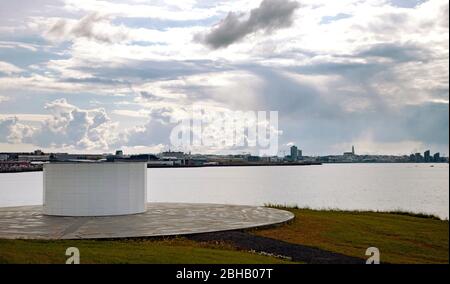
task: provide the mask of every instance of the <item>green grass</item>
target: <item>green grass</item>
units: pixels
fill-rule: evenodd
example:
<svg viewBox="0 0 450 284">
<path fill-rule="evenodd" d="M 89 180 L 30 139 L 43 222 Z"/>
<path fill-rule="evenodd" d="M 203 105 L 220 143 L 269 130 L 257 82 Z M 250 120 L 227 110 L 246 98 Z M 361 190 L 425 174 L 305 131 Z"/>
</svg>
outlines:
<svg viewBox="0 0 450 284">
<path fill-rule="evenodd" d="M 368 247 L 377 247 L 380 251 L 382 262 L 395 263 L 449 263 L 449 225 L 448 220 L 439 220 L 433 216 L 400 212 L 383 213 L 376 212 L 340 211 L 335 210 L 325 211 L 320 211 L 308 209 L 290 208 L 284 208 L 294 213 L 296 217 L 290 224 L 269 229 L 255 230 L 254 234 L 293 243 L 306 245 L 361 258 L 366 258 L 365 252 Z"/>
<path fill-rule="evenodd" d="M 406 211 L 399 210 L 393 211 L 375 211 L 353 210 L 348 210 L 332 209 L 334 208 L 327 209 L 315 210 L 308 207 L 300 207 L 297 205 L 283 205 L 277 204 L 267 203 L 263 206 L 268 207 L 275 208 L 283 210 L 289 210 L 296 209 L 309 210 L 329 212 L 341 212 L 339 213 L 345 212 L 354 214 L 355 213 L 373 213 L 386 214 L 401 215 L 420 218 L 439 220 L 443 220 L 442 219 L 435 215 L 431 214 L 421 213 L 417 213 Z"/>
<path fill-rule="evenodd" d="M 182 238 L 163 240 L 110 240 L 106 241 L 98 240 L 73 240 L 50 241 L 28 240 L 0 240 L 0 263 L 28 263 L 51 264 L 64 264 L 67 258 L 64 253 L 68 247 L 77 247 L 80 251 L 80 262 L 87 264 L 116 264 L 123 263 L 138 264 L 142 263 L 149 264 L 229 264 L 276 264 L 289 263 L 288 261 L 268 256 L 248 252 L 238 251 L 225 244 L 214 244 L 198 243 Z"/>
</svg>

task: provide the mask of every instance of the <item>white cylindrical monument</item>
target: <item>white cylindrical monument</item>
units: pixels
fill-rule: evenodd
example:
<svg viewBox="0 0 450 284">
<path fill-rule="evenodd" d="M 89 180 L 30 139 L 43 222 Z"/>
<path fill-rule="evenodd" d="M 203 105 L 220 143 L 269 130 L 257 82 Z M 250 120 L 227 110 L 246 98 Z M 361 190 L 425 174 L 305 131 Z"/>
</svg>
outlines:
<svg viewBox="0 0 450 284">
<path fill-rule="evenodd" d="M 43 211 L 45 215 L 66 216 L 102 216 L 123 215 L 141 213 L 146 212 L 147 168 L 146 162 L 97 162 L 91 163 L 69 162 L 57 162 L 55 163 L 44 164 L 44 202 Z"/>
</svg>

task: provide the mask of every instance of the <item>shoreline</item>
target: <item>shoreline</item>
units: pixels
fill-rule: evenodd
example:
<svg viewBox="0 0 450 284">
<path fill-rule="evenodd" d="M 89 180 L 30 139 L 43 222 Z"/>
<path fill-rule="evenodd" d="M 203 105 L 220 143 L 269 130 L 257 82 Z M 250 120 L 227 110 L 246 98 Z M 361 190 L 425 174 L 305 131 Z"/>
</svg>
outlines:
<svg viewBox="0 0 450 284">
<path fill-rule="evenodd" d="M 215 168 L 236 167 L 275 167 L 284 166 L 288 167 L 299 166 L 316 166 L 323 165 L 346 164 L 344 165 L 353 164 L 428 164 L 431 166 L 438 164 L 450 164 L 446 162 L 429 163 L 413 162 L 401 162 L 403 163 L 395 162 L 335 162 L 331 163 L 327 162 L 301 162 L 299 163 L 261 163 L 239 164 L 233 164 L 203 165 L 175 165 L 171 166 L 165 165 L 154 165 L 148 164 L 147 168 L 165 169 L 176 168 L 210 168 L 217 167 Z M 44 170 L 41 168 L 33 169 L 7 170 L 0 170 L 0 174 L 5 173 L 13 173 L 34 172 L 38 172 Z"/>
<path fill-rule="evenodd" d="M 146 168 L 198 168 L 221 167 L 259 167 L 266 166 L 264 167 L 271 166 L 309 166 L 322 165 L 322 163 L 316 162 L 304 162 L 302 163 L 266 163 L 244 164 L 229 164 L 207 165 L 175 165 L 171 166 L 165 165 L 156 165 L 148 164 Z M 30 169 L 8 170 L 0 170 L 0 174 L 3 173 L 13 173 L 30 172 L 34 172 L 43 171 L 43 168 L 33 168 L 35 169 Z"/>
<path fill-rule="evenodd" d="M 264 167 L 275 166 L 313 166 L 322 165 L 322 163 L 316 162 L 306 162 L 302 163 L 265 163 L 243 164 L 228 164 L 206 165 L 176 165 L 172 166 L 156 165 L 147 165 L 147 168 L 198 168 L 219 167 L 259 167 L 266 166 Z"/>
<path fill-rule="evenodd" d="M 43 171 L 42 167 L 41 169 L 29 169 L 13 170 L 4 170 L 0 171 L 0 174 L 5 173 L 5 174 L 8 173 L 16 173 L 33 172 L 41 172 Z"/>
</svg>

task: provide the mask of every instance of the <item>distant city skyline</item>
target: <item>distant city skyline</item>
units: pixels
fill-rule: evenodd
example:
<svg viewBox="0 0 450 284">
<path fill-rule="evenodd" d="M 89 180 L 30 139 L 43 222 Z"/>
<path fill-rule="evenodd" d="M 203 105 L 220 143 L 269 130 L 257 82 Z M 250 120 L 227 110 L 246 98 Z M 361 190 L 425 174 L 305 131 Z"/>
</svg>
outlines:
<svg viewBox="0 0 450 284">
<path fill-rule="evenodd" d="M 82 151 L 78 152 L 42 151 L 41 149 L 37 149 L 30 151 L 0 151 L 0 161 L 5 161 L 10 159 L 13 157 L 18 158 L 18 155 L 22 155 L 24 161 L 29 161 L 33 160 L 33 157 L 49 157 L 54 154 L 67 155 L 80 155 L 82 160 L 87 159 L 89 160 L 88 156 L 98 159 L 109 156 L 121 157 L 138 156 L 149 156 L 160 155 L 181 158 L 178 156 L 238 156 L 271 157 L 278 157 L 293 161 L 300 160 L 306 157 L 314 158 L 332 156 L 383 156 L 410 157 L 414 156 L 425 161 L 433 158 L 448 158 L 449 156 L 445 153 L 438 152 L 428 149 L 423 151 L 399 154 L 387 153 L 374 154 L 362 153 L 357 153 L 354 145 L 352 145 L 351 150 L 341 153 L 330 153 L 319 155 L 303 154 L 303 150 L 295 145 L 290 146 L 288 151 L 281 151 L 284 153 L 272 156 L 268 155 L 260 155 L 249 152 L 212 153 L 188 152 L 168 149 L 157 152 L 125 152 L 120 149 L 108 152 L 93 152 L 87 153 Z"/>
<path fill-rule="evenodd" d="M 174 149 L 170 143 L 170 133 L 180 120 L 190 116 L 190 106 L 200 104 L 212 111 L 277 111 L 279 130 L 278 156 L 289 153 L 291 145 L 296 145 L 306 155 L 343 154 L 355 146 L 358 154 L 383 154 L 406 155 L 429 150 L 449 156 L 449 41 L 448 0 L 366 0 L 333 1 L 323 0 L 234 0 L 144 1 L 132 0 L 90 1 L 58 0 L 0 1 L 0 152 L 35 151 L 81 153 L 106 153 L 121 149 L 126 153 L 155 153 L 170 149 L 206 153 L 256 153 L 257 149 L 249 147 L 201 147 L 190 149 Z M 221 129 L 212 129 L 219 134 Z"/>
</svg>

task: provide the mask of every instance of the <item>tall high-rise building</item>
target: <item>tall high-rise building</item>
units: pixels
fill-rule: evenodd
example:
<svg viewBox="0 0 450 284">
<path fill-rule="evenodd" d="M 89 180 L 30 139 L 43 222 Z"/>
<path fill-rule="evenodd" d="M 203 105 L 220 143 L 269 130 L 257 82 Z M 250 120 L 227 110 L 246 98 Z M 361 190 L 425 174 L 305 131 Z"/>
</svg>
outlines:
<svg viewBox="0 0 450 284">
<path fill-rule="evenodd" d="M 356 147 L 352 146 L 352 154 L 355 155 L 355 148 Z"/>
<path fill-rule="evenodd" d="M 291 160 L 293 161 L 297 161 L 298 159 L 298 148 L 294 145 L 292 146 L 291 146 L 290 150 L 291 156 Z"/>
<path fill-rule="evenodd" d="M 425 162 L 431 162 L 431 157 L 430 150 L 428 150 L 424 152 L 424 158 Z"/>
</svg>

